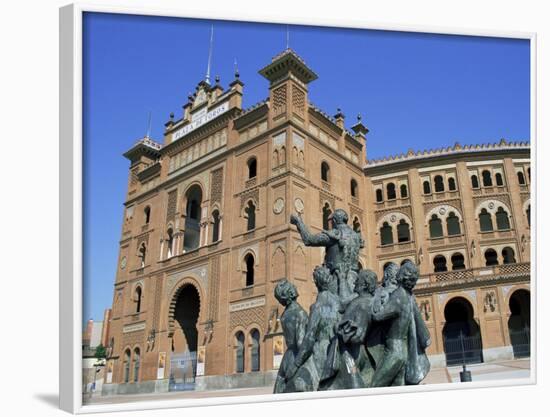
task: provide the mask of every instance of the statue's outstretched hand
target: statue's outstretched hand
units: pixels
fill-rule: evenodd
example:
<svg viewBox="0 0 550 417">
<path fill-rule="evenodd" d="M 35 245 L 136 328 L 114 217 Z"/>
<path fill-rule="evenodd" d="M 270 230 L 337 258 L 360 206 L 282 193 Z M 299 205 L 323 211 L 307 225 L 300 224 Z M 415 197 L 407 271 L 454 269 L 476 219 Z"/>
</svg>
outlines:
<svg viewBox="0 0 550 417">
<path fill-rule="evenodd" d="M 290 223 L 294 225 L 297 225 L 300 221 L 301 220 L 299 216 L 298 215 L 293 213 L 290 217 Z"/>
</svg>

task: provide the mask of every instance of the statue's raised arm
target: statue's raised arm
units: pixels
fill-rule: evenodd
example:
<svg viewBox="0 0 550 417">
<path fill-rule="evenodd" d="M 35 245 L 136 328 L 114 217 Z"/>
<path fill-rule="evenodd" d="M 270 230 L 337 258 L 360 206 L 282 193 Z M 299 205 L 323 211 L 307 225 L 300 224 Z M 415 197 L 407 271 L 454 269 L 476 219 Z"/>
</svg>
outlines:
<svg viewBox="0 0 550 417">
<path fill-rule="evenodd" d="M 332 242 L 331 237 L 326 233 L 324 231 L 318 234 L 312 234 L 307 227 L 303 221 L 301 217 L 295 214 L 291 214 L 290 220 L 291 224 L 296 225 L 299 232 L 303 241 L 306 246 L 319 246 L 324 247 L 329 246 Z"/>
</svg>

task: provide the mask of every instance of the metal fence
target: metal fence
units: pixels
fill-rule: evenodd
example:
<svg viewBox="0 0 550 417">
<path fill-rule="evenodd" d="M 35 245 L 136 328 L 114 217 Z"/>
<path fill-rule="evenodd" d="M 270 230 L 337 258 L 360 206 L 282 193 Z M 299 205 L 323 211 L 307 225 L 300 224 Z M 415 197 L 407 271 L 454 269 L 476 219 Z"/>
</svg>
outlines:
<svg viewBox="0 0 550 417">
<path fill-rule="evenodd" d="M 170 366 L 169 391 L 178 391 L 193 390 L 195 386 L 195 382 L 197 362 L 197 352 L 185 352 L 171 355 Z"/>
<path fill-rule="evenodd" d="M 510 329 L 509 331 L 511 344 L 512 344 L 514 356 L 516 358 L 521 358 L 530 357 L 530 328 L 524 328 L 523 329 L 515 330 Z"/>
<path fill-rule="evenodd" d="M 444 343 L 444 350 L 445 350 L 447 366 L 455 366 L 465 364 L 479 363 L 483 362 L 481 334 L 479 334 L 472 336 L 464 336 L 461 332 L 458 337 L 449 338 L 445 338 Z"/>
</svg>

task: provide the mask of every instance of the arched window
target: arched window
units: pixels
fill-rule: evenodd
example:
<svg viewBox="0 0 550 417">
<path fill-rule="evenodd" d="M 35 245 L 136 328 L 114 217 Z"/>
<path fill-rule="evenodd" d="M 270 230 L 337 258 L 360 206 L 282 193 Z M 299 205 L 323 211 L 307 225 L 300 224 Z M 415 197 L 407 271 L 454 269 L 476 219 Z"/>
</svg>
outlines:
<svg viewBox="0 0 550 417">
<path fill-rule="evenodd" d="M 423 182 L 423 193 L 426 195 L 431 194 L 431 191 L 430 182 L 426 180 L 426 181 Z"/>
<path fill-rule="evenodd" d="M 190 251 L 196 249 L 200 246 L 200 224 L 201 216 L 202 190 L 198 185 L 194 185 L 187 191 L 186 196 L 187 200 L 185 213 L 186 215 L 185 219 L 184 240 L 183 245 L 185 251 Z"/>
<path fill-rule="evenodd" d="M 140 362 L 140 352 L 139 348 L 134 349 L 133 364 L 133 380 L 134 382 L 138 382 L 139 378 Z"/>
<path fill-rule="evenodd" d="M 429 222 L 430 239 L 431 238 L 438 238 L 443 236 L 443 232 L 441 219 L 435 214 L 433 214 Z"/>
<path fill-rule="evenodd" d="M 146 258 L 146 254 L 147 250 L 145 244 L 146 243 L 142 243 L 139 248 L 138 252 L 138 256 L 140 259 L 140 268 L 146 267 L 145 266 Z"/>
<path fill-rule="evenodd" d="M 326 182 L 329 182 L 330 178 L 330 168 L 328 164 L 328 163 L 323 161 L 321 165 L 321 179 Z"/>
<path fill-rule="evenodd" d="M 525 179 L 523 172 L 519 171 L 518 170 L 517 175 L 518 181 L 520 185 L 524 185 L 526 184 Z"/>
<path fill-rule="evenodd" d="M 400 194 L 401 198 L 406 198 L 408 197 L 408 193 L 407 186 L 406 184 L 401 184 L 400 189 Z"/>
<path fill-rule="evenodd" d="M 399 243 L 403 242 L 407 242 L 411 240 L 410 233 L 410 229 L 409 224 L 404 220 L 406 219 L 401 219 L 397 227 L 397 231 L 398 241 Z"/>
<path fill-rule="evenodd" d="M 380 229 L 381 245 L 386 245 L 393 244 L 393 235 L 392 228 L 389 224 L 388 222 L 384 222 L 382 227 Z"/>
<path fill-rule="evenodd" d="M 443 177 L 440 175 L 436 175 L 434 178 L 434 186 L 435 192 L 443 192 L 444 190 L 444 186 Z"/>
<path fill-rule="evenodd" d="M 393 183 L 388 183 L 386 189 L 386 195 L 388 200 L 391 200 L 396 199 L 396 193 L 395 184 Z"/>
<path fill-rule="evenodd" d="M 255 275 L 254 266 L 255 260 L 253 255 L 248 253 L 245 257 L 246 275 L 246 279 L 245 283 L 246 287 L 253 286 L 254 284 L 254 273 Z"/>
<path fill-rule="evenodd" d="M 382 189 L 376 189 L 376 201 L 378 202 L 382 202 L 383 200 L 383 194 Z"/>
<path fill-rule="evenodd" d="M 530 214 L 531 214 L 530 206 L 529 204 L 526 210 L 526 214 L 528 222 L 529 227 L 530 225 L 530 216 L 531 218 Z"/>
<path fill-rule="evenodd" d="M 450 212 L 449 215 L 446 220 L 447 226 L 447 234 L 450 236 L 457 235 L 461 235 L 460 224 L 458 217 L 455 214 L 454 212 Z"/>
<path fill-rule="evenodd" d="M 508 213 L 501 207 L 497 208 L 496 217 L 497 229 L 500 230 L 506 230 L 510 229 L 510 225 Z"/>
<path fill-rule="evenodd" d="M 485 254 L 486 266 L 491 266 L 498 265 L 498 257 L 497 252 L 493 249 L 486 249 Z"/>
<path fill-rule="evenodd" d="M 456 189 L 456 183 L 454 178 L 453 177 L 449 177 L 448 180 L 448 189 L 451 191 L 455 191 Z"/>
<path fill-rule="evenodd" d="M 358 218 L 356 216 L 353 221 L 353 230 L 358 233 L 361 233 L 361 225 Z"/>
<path fill-rule="evenodd" d="M 247 220 L 247 231 L 251 231 L 251 230 L 255 229 L 255 214 L 256 208 L 253 202 L 249 201 L 246 208 L 245 207 L 245 212 Z"/>
<path fill-rule="evenodd" d="M 123 379 L 124 383 L 128 383 L 130 378 L 130 359 L 131 353 L 130 349 L 125 350 L 124 359 L 124 374 Z"/>
<path fill-rule="evenodd" d="M 248 179 L 251 179 L 256 177 L 257 175 L 257 162 L 256 158 L 252 158 L 248 161 L 247 166 L 248 164 Z"/>
<path fill-rule="evenodd" d="M 330 228 L 330 223 L 329 219 L 332 213 L 332 212 L 328 203 L 325 203 L 324 207 L 323 208 L 323 229 L 325 230 L 329 230 Z"/>
<path fill-rule="evenodd" d="M 472 188 L 479 188 L 479 183 L 477 175 L 471 175 L 471 182 Z"/>
<path fill-rule="evenodd" d="M 492 179 L 490 171 L 486 170 L 485 169 L 482 173 L 482 176 L 483 186 L 489 187 L 487 186 L 492 186 Z"/>
<path fill-rule="evenodd" d="M 251 372 L 260 371 L 260 334 L 257 329 L 253 329 L 250 334 L 251 338 Z"/>
<path fill-rule="evenodd" d="M 464 258 L 464 256 L 460 253 L 456 253 L 452 255 L 451 260 L 452 266 L 452 270 L 461 270 L 465 269 Z"/>
<path fill-rule="evenodd" d="M 245 338 L 243 332 L 239 331 L 235 337 L 236 347 L 235 351 L 236 359 L 236 373 L 244 373 L 244 364 L 245 356 L 244 358 L 245 350 Z"/>
<path fill-rule="evenodd" d="M 358 185 L 354 178 L 352 179 L 350 183 L 350 189 L 352 198 L 353 197 L 358 197 Z"/>
<path fill-rule="evenodd" d="M 480 229 L 482 232 L 493 231 L 493 227 L 492 218 L 491 214 L 487 212 L 487 211 L 484 207 L 479 214 Z"/>
<path fill-rule="evenodd" d="M 502 174 L 500 173 L 496 173 L 495 176 L 496 185 L 498 186 L 502 186 L 504 185 L 503 182 Z"/>
<path fill-rule="evenodd" d="M 144 224 L 149 224 L 150 221 L 151 209 L 148 205 L 144 210 Z"/>
<path fill-rule="evenodd" d="M 513 248 L 509 247 L 505 247 L 502 251 L 503 261 L 504 264 L 507 264 L 516 263 L 515 254 Z"/>
<path fill-rule="evenodd" d="M 218 210 L 214 210 L 212 214 L 212 225 L 213 223 L 212 230 L 212 242 L 214 243 L 218 241 L 220 237 L 220 217 L 219 212 Z"/>
<path fill-rule="evenodd" d="M 437 255 L 436 257 L 435 255 L 433 262 L 434 268 L 434 272 L 445 272 L 447 271 L 446 258 L 442 255 Z"/>
<path fill-rule="evenodd" d="M 141 286 L 137 286 L 134 293 L 136 306 L 136 313 L 142 312 L 141 311 L 142 292 Z"/>
<path fill-rule="evenodd" d="M 169 258 L 173 256 L 173 250 L 174 240 L 173 231 L 170 227 L 167 232 L 167 239 L 166 243 L 167 247 L 167 258 Z"/>
</svg>

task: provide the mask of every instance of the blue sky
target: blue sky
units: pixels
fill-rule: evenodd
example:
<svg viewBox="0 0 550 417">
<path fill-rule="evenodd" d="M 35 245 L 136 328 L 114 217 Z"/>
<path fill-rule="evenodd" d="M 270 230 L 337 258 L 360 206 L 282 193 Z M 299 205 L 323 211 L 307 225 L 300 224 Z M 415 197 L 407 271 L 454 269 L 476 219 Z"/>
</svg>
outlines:
<svg viewBox="0 0 550 417">
<path fill-rule="evenodd" d="M 214 22 L 214 45 L 212 57 L 212 78 L 218 74 L 224 87 L 233 79 L 235 58 L 245 87 L 243 106 L 247 107 L 268 97 L 268 83 L 257 72 L 286 47 L 286 25 L 88 13 L 84 17 L 84 274 L 83 319 L 102 320 L 104 309 L 111 305 L 129 164 L 122 154 L 147 132 L 148 113 L 152 112 L 152 137 L 161 142 L 164 125 L 171 111 L 179 118 L 188 94 L 206 74 L 210 26 Z M 348 128 L 354 124 L 359 112 L 370 130 L 368 137 L 368 157 L 375 158 L 415 150 L 449 146 L 458 141 L 463 144 L 496 142 L 503 137 L 512 140 L 530 140 L 530 58 L 529 41 L 523 40 L 299 26 L 290 25 L 290 45 L 318 75 L 319 79 L 310 84 L 309 95 L 311 101 L 330 115 L 342 107 Z"/>
</svg>

